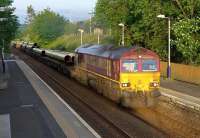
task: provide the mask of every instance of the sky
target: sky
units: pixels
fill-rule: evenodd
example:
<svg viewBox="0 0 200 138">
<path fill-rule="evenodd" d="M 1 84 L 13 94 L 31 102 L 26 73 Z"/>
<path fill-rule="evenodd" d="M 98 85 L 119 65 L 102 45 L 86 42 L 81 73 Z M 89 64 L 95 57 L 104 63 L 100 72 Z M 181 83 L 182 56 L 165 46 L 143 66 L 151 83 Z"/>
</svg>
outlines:
<svg viewBox="0 0 200 138">
<path fill-rule="evenodd" d="M 26 16 L 26 9 L 28 5 L 32 5 L 33 7 L 36 11 L 40 11 L 45 8 L 49 7 L 50 8 L 54 11 L 59 13 L 69 19 L 73 21 L 77 21 L 87 19 L 91 16 L 88 13 L 92 11 L 94 8 L 97 0 L 14 0 L 13 7 L 17 7 L 16 8 L 15 14 L 18 16 L 21 23 L 25 20 Z"/>
</svg>

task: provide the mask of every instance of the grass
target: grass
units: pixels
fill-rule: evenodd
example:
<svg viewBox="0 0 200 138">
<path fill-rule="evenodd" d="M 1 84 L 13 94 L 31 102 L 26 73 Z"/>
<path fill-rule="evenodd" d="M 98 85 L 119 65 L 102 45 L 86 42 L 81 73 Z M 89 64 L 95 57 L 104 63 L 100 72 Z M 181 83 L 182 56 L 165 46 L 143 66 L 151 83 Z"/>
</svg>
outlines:
<svg viewBox="0 0 200 138">
<path fill-rule="evenodd" d="M 55 49 L 65 51 L 72 52 L 78 47 L 81 45 L 80 38 L 81 38 L 80 34 L 75 34 L 71 35 L 64 35 L 58 38 L 54 41 L 48 45 L 43 48 L 50 49 Z M 83 44 L 97 44 L 98 40 L 98 39 L 97 35 L 84 34 L 83 37 Z M 107 36 L 105 37 L 106 36 L 101 36 L 100 39 L 100 43 L 103 44 L 107 44 L 112 43 L 111 40 L 111 38 Z"/>
</svg>

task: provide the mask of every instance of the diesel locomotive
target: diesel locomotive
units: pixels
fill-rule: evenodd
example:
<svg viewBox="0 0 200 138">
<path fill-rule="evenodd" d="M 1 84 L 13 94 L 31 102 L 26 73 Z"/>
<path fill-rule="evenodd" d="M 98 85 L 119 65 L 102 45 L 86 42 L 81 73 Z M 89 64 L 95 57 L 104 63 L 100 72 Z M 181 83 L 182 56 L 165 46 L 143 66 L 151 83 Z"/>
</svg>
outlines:
<svg viewBox="0 0 200 138">
<path fill-rule="evenodd" d="M 21 45 L 22 50 L 38 58 L 45 63 L 70 76 L 82 83 L 94 89 L 99 93 L 120 104 L 127 107 L 150 106 L 155 104 L 156 98 L 160 95 L 159 91 L 160 81 L 160 61 L 159 56 L 155 53 L 149 50 L 142 47 L 135 46 L 131 47 L 117 47 L 101 45 L 84 45 L 76 49 L 74 53 L 64 52 L 55 50 L 51 50 L 41 49 L 36 47 L 32 45 L 32 48 L 29 44 L 25 43 Z M 24 50 L 28 48 L 30 50 Z"/>
</svg>

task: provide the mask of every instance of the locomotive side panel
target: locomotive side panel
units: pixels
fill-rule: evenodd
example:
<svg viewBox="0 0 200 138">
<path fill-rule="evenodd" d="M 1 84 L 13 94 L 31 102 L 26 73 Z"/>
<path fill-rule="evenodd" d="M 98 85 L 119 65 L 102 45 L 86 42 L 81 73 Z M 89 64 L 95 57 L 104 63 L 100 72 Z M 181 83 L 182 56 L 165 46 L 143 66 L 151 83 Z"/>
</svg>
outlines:
<svg viewBox="0 0 200 138">
<path fill-rule="evenodd" d="M 119 102 L 121 97 L 120 85 L 119 85 L 118 81 L 112 79 L 112 74 L 113 64 L 111 60 L 110 59 L 102 58 L 85 54 L 82 54 L 80 53 L 76 55 L 76 60 L 77 58 L 75 65 L 76 65 L 75 70 L 74 77 L 80 82 L 85 85 L 87 85 L 92 88 L 96 90 L 99 93 L 112 100 L 116 102 Z M 114 77 L 117 79 L 120 78 L 116 75 L 117 73 L 115 70 L 115 76 L 113 75 L 113 79 Z M 120 63 L 116 61 L 115 64 Z"/>
</svg>

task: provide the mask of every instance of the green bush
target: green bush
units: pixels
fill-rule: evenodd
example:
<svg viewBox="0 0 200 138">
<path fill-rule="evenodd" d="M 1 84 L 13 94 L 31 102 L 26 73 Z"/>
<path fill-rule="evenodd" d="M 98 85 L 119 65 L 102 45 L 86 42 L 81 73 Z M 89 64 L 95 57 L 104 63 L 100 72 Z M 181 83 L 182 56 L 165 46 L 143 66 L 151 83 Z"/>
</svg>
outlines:
<svg viewBox="0 0 200 138">
<path fill-rule="evenodd" d="M 48 45 L 46 46 L 44 46 L 44 48 L 51 49 L 55 49 L 59 50 L 72 52 L 78 47 L 81 45 L 80 38 L 80 34 L 74 34 L 72 35 L 64 35 L 60 37 L 59 37 L 54 41 Z M 83 37 L 83 43 L 86 44 L 97 44 L 98 39 L 97 36 L 97 35 L 84 34 Z M 105 37 L 101 36 L 100 38 L 100 42 L 101 44 L 105 44 L 112 43 L 111 38 L 109 37 Z"/>
</svg>

